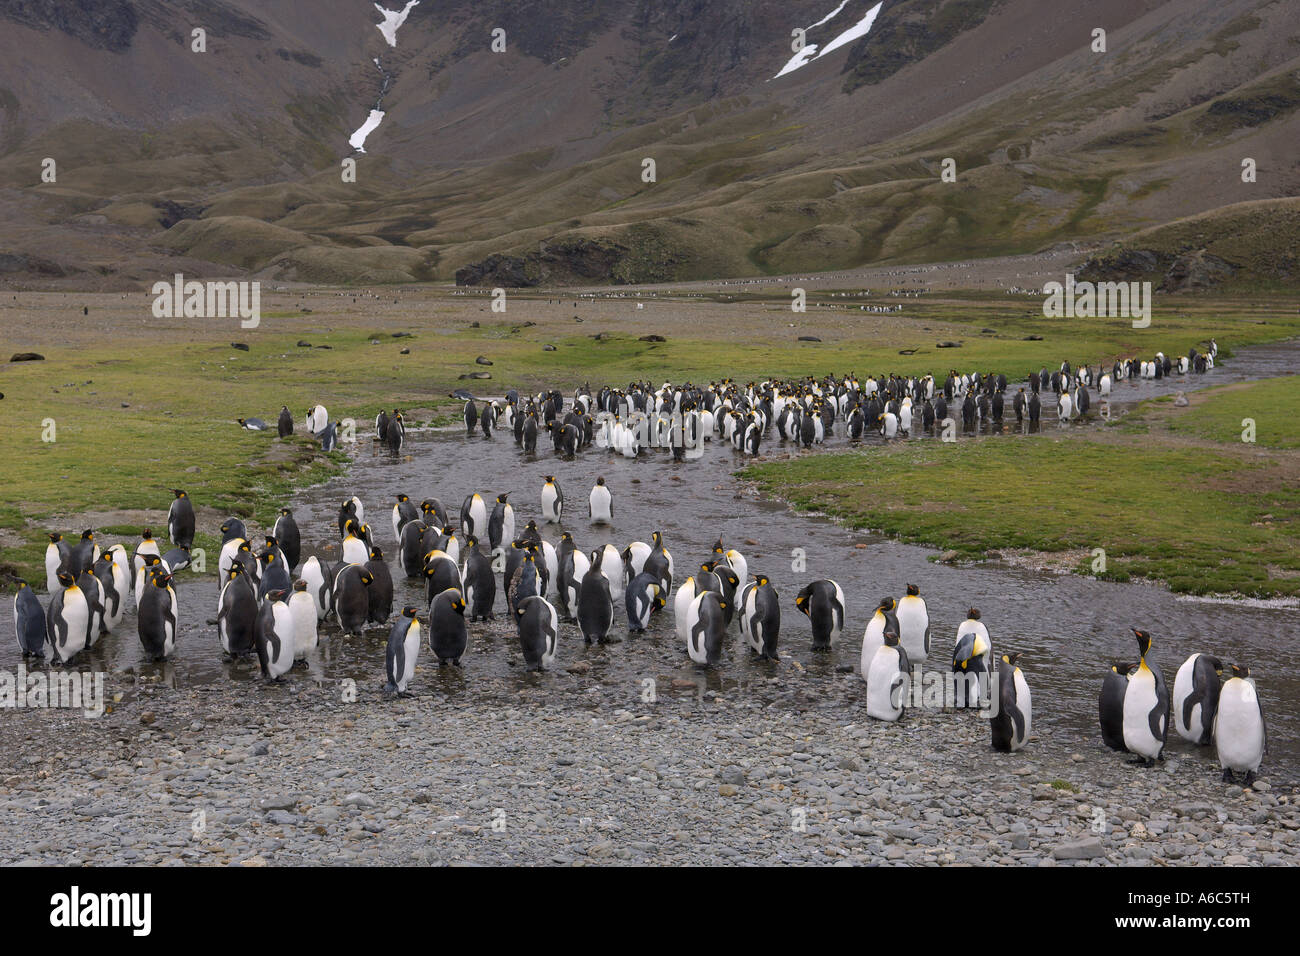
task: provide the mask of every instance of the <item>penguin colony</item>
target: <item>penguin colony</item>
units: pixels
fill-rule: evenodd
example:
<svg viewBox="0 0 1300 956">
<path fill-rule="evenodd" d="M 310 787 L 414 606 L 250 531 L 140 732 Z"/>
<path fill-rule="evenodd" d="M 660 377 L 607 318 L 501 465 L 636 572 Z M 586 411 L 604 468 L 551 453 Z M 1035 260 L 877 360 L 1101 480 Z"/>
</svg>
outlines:
<svg viewBox="0 0 1300 956">
<path fill-rule="evenodd" d="M 779 662 L 781 599 L 771 579 L 719 537 L 711 552 L 678 583 L 675 561 L 659 531 L 620 550 L 609 542 L 587 553 L 568 530 L 560 531 L 558 547 L 543 539 L 535 519 L 520 527 L 508 494 L 498 494 L 490 511 L 482 494 L 465 497 L 455 522 L 440 499 L 396 495 L 391 515 L 399 574 L 425 583 L 425 607 L 405 606 L 394 617 L 392 573 L 357 497 L 342 502 L 335 522 L 343 559 L 334 566 L 314 555 L 301 562 L 301 534 L 290 509 L 282 508 L 271 533 L 256 547 L 241 519 L 223 522 L 216 632 L 223 653 L 235 657 L 257 655 L 263 677 L 278 682 L 318 645 L 320 622 L 332 617 L 346 635 L 389 626 L 385 655 L 386 693 L 407 696 L 423 649 L 441 666 L 461 667 L 470 647 L 470 623 L 494 619 L 498 581 L 528 671 L 545 671 L 557 660 L 561 623 L 573 625 L 586 643 L 620 643 L 621 618 L 631 638 L 672 602 L 675 632 L 692 662 L 707 667 L 719 665 L 735 634 L 757 659 Z M 188 564 L 194 534 L 193 507 L 184 491 L 176 489 L 167 524 L 173 548 L 164 554 L 148 528 L 131 554 L 120 544 L 101 551 L 90 529 L 72 547 L 52 532 L 46 554 L 48 609 L 24 581 L 14 599 L 16 633 L 23 655 L 67 665 L 123 621 L 125 602 L 134 590 L 140 641 L 151 659 L 165 659 L 175 650 L 179 614 L 173 574 Z M 1137 629 L 1138 663 L 1112 665 L 1100 688 L 1099 717 L 1103 742 L 1149 767 L 1163 755 L 1171 718 L 1178 734 L 1196 745 L 1215 745 L 1225 779 L 1254 780 L 1267 746 L 1262 708 L 1248 667 L 1195 653 L 1179 668 L 1171 697 L 1158 664 L 1150 660 L 1151 634 Z M 905 687 L 918 666 L 937 656 L 928 609 L 917 585 L 908 584 L 902 597 L 881 596 L 863 634 L 859 669 L 869 717 L 895 722 L 906 714 Z M 974 693 L 996 673 L 997 708 L 990 725 L 992 748 L 1006 753 L 1021 750 L 1032 734 L 1032 697 L 1016 651 L 996 653 L 979 609 L 972 607 L 955 631 L 950 661 L 944 662 L 966 693 L 955 706 L 981 707 Z M 810 619 L 813 651 L 830 651 L 843 635 L 848 601 L 838 583 L 823 578 L 807 584 L 793 598 L 794 609 Z M 589 495 L 588 519 L 593 525 L 613 521 L 614 494 L 602 477 Z M 538 495 L 544 522 L 562 522 L 565 498 L 556 478 L 549 476 Z"/>
<path fill-rule="evenodd" d="M 744 454 L 756 455 L 774 427 L 779 438 L 807 449 L 821 444 L 839 428 L 849 440 L 861 440 L 870 431 L 889 439 L 902 435 L 933 434 L 949 418 L 967 433 L 1001 426 L 1013 416 L 1018 427 L 1038 428 L 1044 403 L 1052 405 L 1058 423 L 1087 418 L 1093 406 L 1093 391 L 1105 403 L 1118 382 L 1212 370 L 1219 349 L 1213 339 L 1204 354 L 1193 348 L 1176 362 L 1161 352 L 1148 362 L 1137 358 L 1075 369 L 1066 361 L 1056 370 L 1030 373 L 1009 398 L 1006 375 L 952 370 L 941 381 L 935 376 L 830 376 L 793 381 L 766 381 L 741 385 L 729 379 L 704 386 L 634 383 L 623 389 L 580 387 L 567 411 L 564 395 L 556 389 L 526 396 L 511 388 L 500 400 L 480 399 L 460 388 L 450 396 L 464 402 L 462 417 L 467 434 L 491 438 L 497 430 L 506 430 L 525 454 L 534 454 L 549 439 L 555 452 L 569 459 L 590 446 L 633 458 L 650 448 L 670 449 L 676 460 L 685 460 L 688 450 L 712 440 L 725 441 Z M 377 439 L 387 443 L 384 412 L 376 419 Z"/>
</svg>

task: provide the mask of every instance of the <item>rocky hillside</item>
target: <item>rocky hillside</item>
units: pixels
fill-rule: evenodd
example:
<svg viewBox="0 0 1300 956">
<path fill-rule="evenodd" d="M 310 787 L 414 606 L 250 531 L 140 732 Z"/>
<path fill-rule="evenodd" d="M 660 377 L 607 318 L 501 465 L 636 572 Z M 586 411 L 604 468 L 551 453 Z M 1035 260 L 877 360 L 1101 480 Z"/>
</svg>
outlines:
<svg viewBox="0 0 1300 956">
<path fill-rule="evenodd" d="M 770 274 L 1031 251 L 1069 240 L 1110 240 L 1236 205 L 1300 195 L 1294 144 L 1300 137 L 1300 8 L 1281 2 L 1182 0 L 661 0 L 383 0 L 387 21 L 369 0 L 85 0 L 0 0 L 0 283 L 136 288 L 176 271 L 332 283 L 436 281 L 556 285 Z M 1231 268 L 1193 267 L 1182 288 L 1209 281 L 1295 282 L 1295 270 L 1259 262 L 1248 268 L 1207 250 Z M 1093 52 L 1093 29 L 1105 30 L 1105 52 Z M 1242 181 L 1244 159 L 1253 159 L 1254 182 Z M 345 181 L 345 159 L 356 161 L 356 181 Z"/>
</svg>

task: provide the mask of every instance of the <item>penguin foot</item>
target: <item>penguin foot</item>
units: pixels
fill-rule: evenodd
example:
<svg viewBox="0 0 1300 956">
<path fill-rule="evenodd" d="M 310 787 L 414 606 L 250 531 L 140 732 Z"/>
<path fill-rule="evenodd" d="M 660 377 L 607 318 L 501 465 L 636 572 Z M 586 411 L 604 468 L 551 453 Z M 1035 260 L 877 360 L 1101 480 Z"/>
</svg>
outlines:
<svg viewBox="0 0 1300 956">
<path fill-rule="evenodd" d="M 1256 778 L 1256 774 L 1252 771 L 1248 771 L 1245 776 L 1244 782 L 1245 786 L 1251 786 L 1255 782 Z"/>
<path fill-rule="evenodd" d="M 1229 769 L 1224 769 L 1222 773 L 1222 782 L 1226 782 L 1230 783 L 1234 781 L 1234 776 L 1233 772 Z"/>
</svg>

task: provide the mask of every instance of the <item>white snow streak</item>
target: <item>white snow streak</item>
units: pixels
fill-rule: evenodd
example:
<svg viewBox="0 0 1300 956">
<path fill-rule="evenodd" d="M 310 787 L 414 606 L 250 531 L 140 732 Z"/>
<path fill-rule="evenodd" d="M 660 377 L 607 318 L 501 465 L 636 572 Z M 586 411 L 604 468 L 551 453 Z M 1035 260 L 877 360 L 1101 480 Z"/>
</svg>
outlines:
<svg viewBox="0 0 1300 956">
<path fill-rule="evenodd" d="M 883 0 L 870 9 L 857 24 L 841 33 L 819 51 L 816 44 L 809 44 L 791 58 L 773 79 L 792 73 L 808 63 L 820 58 L 864 36 L 869 32 L 883 5 Z M 836 16 L 846 4 L 846 0 L 836 10 L 808 29 L 824 24 Z"/>
<path fill-rule="evenodd" d="M 376 25 L 385 38 L 390 47 L 396 47 L 396 32 L 406 20 L 412 8 L 418 5 L 421 0 L 410 0 L 401 11 L 388 10 L 376 3 L 374 5 L 384 18 L 384 22 Z"/>
</svg>

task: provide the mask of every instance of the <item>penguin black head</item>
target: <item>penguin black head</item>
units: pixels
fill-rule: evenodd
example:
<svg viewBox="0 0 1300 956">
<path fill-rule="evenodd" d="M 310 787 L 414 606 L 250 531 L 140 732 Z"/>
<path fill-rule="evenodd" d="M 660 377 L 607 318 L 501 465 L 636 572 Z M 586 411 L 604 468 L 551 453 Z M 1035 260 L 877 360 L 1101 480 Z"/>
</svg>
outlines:
<svg viewBox="0 0 1300 956">
<path fill-rule="evenodd" d="M 67 571 L 57 573 L 57 579 L 62 586 L 66 588 L 75 586 L 75 578 Z"/>
<path fill-rule="evenodd" d="M 144 567 L 150 567 L 161 564 L 161 556 L 154 554 L 148 554 L 144 556 Z M 242 570 L 242 565 L 234 565 Z"/>
<path fill-rule="evenodd" d="M 395 499 L 399 502 L 405 502 L 409 500 L 408 496 L 404 494 L 398 494 Z"/>
<path fill-rule="evenodd" d="M 1246 665 L 1234 664 L 1229 665 L 1234 678 L 1239 678 L 1244 679 L 1250 677 L 1250 668 Z"/>
<path fill-rule="evenodd" d="M 82 532 L 81 539 L 84 541 L 88 541 L 93 540 L 94 536 L 94 530 L 87 530 Z"/>
<path fill-rule="evenodd" d="M 883 611 L 888 611 L 893 609 L 895 604 L 895 599 L 889 595 L 880 599 L 878 606 L 878 610 Z"/>
<path fill-rule="evenodd" d="M 503 493 L 498 495 L 496 499 L 497 503 L 503 504 L 507 503 L 508 493 Z"/>
<path fill-rule="evenodd" d="M 302 579 L 296 580 L 293 585 L 293 590 L 297 592 L 300 591 L 305 591 L 308 583 Z"/>
<path fill-rule="evenodd" d="M 478 543 L 478 538 L 474 535 L 469 535 L 466 539 L 466 544 L 469 549 L 472 549 L 476 547 Z"/>
<path fill-rule="evenodd" d="M 178 489 L 173 489 L 173 493 L 176 498 L 183 498 L 187 496 L 185 491 Z"/>
<path fill-rule="evenodd" d="M 571 532 L 565 531 L 560 534 L 561 541 L 571 542 L 573 539 Z"/>
<path fill-rule="evenodd" d="M 268 535 L 265 538 L 265 548 L 272 549 L 278 548 L 278 541 L 274 536 Z"/>
<path fill-rule="evenodd" d="M 544 476 L 546 484 L 554 483 L 555 479 L 554 476 L 548 476 Z"/>
<path fill-rule="evenodd" d="M 61 533 L 48 533 L 48 536 L 51 542 L 52 543 L 56 543 L 62 540 L 63 536 Z"/>
<path fill-rule="evenodd" d="M 605 486 L 605 478 L 602 476 L 598 477 L 596 482 L 597 486 Z"/>
<path fill-rule="evenodd" d="M 1146 631 L 1135 628 L 1131 628 L 1138 642 L 1140 652 L 1140 656 L 1144 658 L 1149 651 L 1151 644 L 1151 635 Z"/>
<path fill-rule="evenodd" d="M 906 592 L 908 596 L 919 596 L 919 587 L 913 584 L 908 584 L 906 588 Z"/>
<path fill-rule="evenodd" d="M 899 637 L 894 631 L 886 631 L 883 637 L 884 643 L 886 646 L 897 647 L 899 644 Z"/>
<path fill-rule="evenodd" d="M 377 546 L 370 549 L 370 560 L 379 561 L 383 560 L 383 551 Z"/>
<path fill-rule="evenodd" d="M 372 584 L 374 580 L 373 575 L 368 571 L 363 571 L 360 578 L 364 586 L 368 586 Z"/>
<path fill-rule="evenodd" d="M 417 612 L 417 608 L 413 606 L 405 606 L 402 611 L 402 615 L 405 617 L 415 619 Z"/>
<path fill-rule="evenodd" d="M 1017 666 L 1018 661 L 1021 656 L 1021 652 L 1010 652 L 1002 655 L 1002 660 L 1009 665 L 1013 667 Z"/>
<path fill-rule="evenodd" d="M 981 616 L 981 611 L 977 608 L 971 607 L 968 611 L 968 620 L 980 620 Z"/>
<path fill-rule="evenodd" d="M 1127 676 L 1128 674 L 1136 665 L 1129 663 L 1122 663 L 1111 664 L 1111 670 L 1116 673 Z"/>
</svg>

